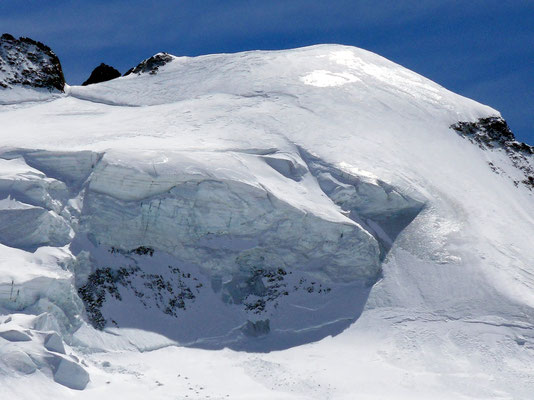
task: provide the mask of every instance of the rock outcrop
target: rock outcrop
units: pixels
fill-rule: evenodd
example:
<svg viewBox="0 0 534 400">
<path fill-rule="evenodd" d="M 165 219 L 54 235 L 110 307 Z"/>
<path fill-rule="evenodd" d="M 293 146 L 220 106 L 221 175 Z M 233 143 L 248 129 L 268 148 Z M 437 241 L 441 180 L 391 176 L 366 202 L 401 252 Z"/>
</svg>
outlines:
<svg viewBox="0 0 534 400">
<path fill-rule="evenodd" d="M 521 173 L 519 177 L 512 178 L 516 186 L 521 184 L 534 191 L 534 147 L 522 142 L 517 141 L 513 133 L 504 119 L 500 117 L 479 118 L 477 122 L 459 122 L 449 127 L 455 131 L 460 135 L 485 150 L 489 150 L 504 151 L 510 160 L 512 165 Z M 501 174 L 503 171 L 492 163 L 489 163 L 490 168 L 496 173 Z"/>
<path fill-rule="evenodd" d="M 56 54 L 47 46 L 40 42 L 24 37 L 17 39 L 11 35 L 6 33 L 0 37 L 0 88 L 10 88 L 14 86 L 22 86 L 36 88 L 44 88 L 51 91 L 56 90 L 63 92 L 65 84 L 65 81 L 60 62 Z"/>
<path fill-rule="evenodd" d="M 95 68 L 92 72 L 90 76 L 86 81 L 82 83 L 82 86 L 86 86 L 92 84 L 94 84 L 111 80 L 120 77 L 121 73 L 116 69 L 106 64 L 102 63 Z"/>
<path fill-rule="evenodd" d="M 135 67 L 128 70 L 124 75 L 125 76 L 129 75 L 133 73 L 138 74 L 145 73 L 149 73 L 153 75 L 157 73 L 159 68 L 163 66 L 173 60 L 173 56 L 169 54 L 164 52 L 160 52 L 149 58 L 144 60 L 139 64 Z"/>
<path fill-rule="evenodd" d="M 457 133 L 475 143 L 478 143 L 481 147 L 486 148 L 504 147 L 514 151 L 523 152 L 527 154 L 534 154 L 534 147 L 522 142 L 517 141 L 513 133 L 504 119 L 500 117 L 481 118 L 475 122 L 459 122 L 451 126 Z"/>
</svg>

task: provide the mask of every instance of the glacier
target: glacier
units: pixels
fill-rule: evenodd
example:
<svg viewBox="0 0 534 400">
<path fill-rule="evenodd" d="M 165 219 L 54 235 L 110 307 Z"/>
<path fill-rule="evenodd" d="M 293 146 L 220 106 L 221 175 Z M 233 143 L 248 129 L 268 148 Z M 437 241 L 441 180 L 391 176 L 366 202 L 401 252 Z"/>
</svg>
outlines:
<svg viewBox="0 0 534 400">
<path fill-rule="evenodd" d="M 486 120 L 501 121 L 498 111 L 456 94 L 423 77 L 368 51 L 340 45 L 320 45 L 298 49 L 187 57 L 158 54 L 120 78 L 88 86 L 65 86 L 63 91 L 15 87 L 0 90 L 0 348 L 0 394 L 15 398 L 53 398 L 108 396 L 167 398 L 173 392 L 196 398 L 387 398 L 528 398 L 534 389 L 533 273 L 534 201 L 529 179 L 534 169 L 534 151 L 510 136 L 491 142 L 472 139 L 488 133 Z"/>
</svg>

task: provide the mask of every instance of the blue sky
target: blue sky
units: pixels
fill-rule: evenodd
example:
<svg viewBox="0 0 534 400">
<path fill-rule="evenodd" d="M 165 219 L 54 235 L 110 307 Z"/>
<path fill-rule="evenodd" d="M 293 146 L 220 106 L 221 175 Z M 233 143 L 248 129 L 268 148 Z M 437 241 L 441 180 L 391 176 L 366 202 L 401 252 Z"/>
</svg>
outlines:
<svg viewBox="0 0 534 400">
<path fill-rule="evenodd" d="M 46 1 L 0 0 L 0 31 L 19 36 L 28 36 L 48 44 L 60 57 L 68 83 L 79 84 L 88 77 L 92 69 L 101 62 L 108 63 L 123 72 L 156 52 L 164 51 L 177 55 L 194 55 L 255 49 L 283 49 L 321 43 L 337 43 L 358 46 L 382 55 L 435 81 L 453 91 L 494 107 L 502 113 L 519 139 L 534 144 L 534 0 L 497 1 L 489 0 L 363 0 L 232 0 L 152 1 L 126 0 Z"/>
</svg>

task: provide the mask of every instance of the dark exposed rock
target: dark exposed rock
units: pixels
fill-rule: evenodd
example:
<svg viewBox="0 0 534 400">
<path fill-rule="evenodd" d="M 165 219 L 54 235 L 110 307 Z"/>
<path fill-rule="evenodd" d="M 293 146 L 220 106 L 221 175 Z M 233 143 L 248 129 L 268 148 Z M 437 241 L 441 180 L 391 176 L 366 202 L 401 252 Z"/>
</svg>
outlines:
<svg viewBox="0 0 534 400">
<path fill-rule="evenodd" d="M 331 288 L 324 286 L 320 283 L 308 279 L 303 276 L 299 278 L 293 275 L 288 279 L 292 272 L 287 272 L 282 268 L 255 268 L 237 275 L 231 280 L 222 285 L 222 299 L 225 303 L 234 304 L 242 304 L 246 312 L 258 315 L 267 313 L 274 308 L 278 307 L 279 301 L 283 296 L 287 296 L 292 292 L 296 292 L 302 290 L 314 295 L 323 295 L 331 292 Z"/>
<path fill-rule="evenodd" d="M 78 289 L 78 293 L 85 306 L 89 320 L 96 329 L 103 329 L 106 324 L 106 320 L 102 314 L 101 310 L 108 294 L 118 300 L 122 300 L 117 285 L 118 282 L 129 275 L 131 271 L 116 271 L 109 268 L 97 269 L 97 270 L 89 276 L 86 284 Z"/>
<path fill-rule="evenodd" d="M 106 64 L 102 63 L 95 68 L 92 72 L 90 76 L 86 81 L 82 83 L 82 86 L 86 86 L 92 84 L 94 84 L 111 80 L 117 78 L 121 76 L 120 72 L 111 66 Z"/>
<path fill-rule="evenodd" d="M 524 174 L 525 179 L 513 182 L 517 187 L 520 183 L 534 191 L 534 147 L 522 142 L 517 141 L 514 135 L 503 118 L 499 117 L 488 117 L 482 118 L 475 122 L 459 122 L 450 126 L 455 131 L 461 136 L 469 140 L 483 149 L 487 150 L 489 149 L 502 150 L 506 153 L 514 166 Z M 490 168 L 497 173 L 503 172 L 492 164 L 493 163 L 489 163 Z"/>
<path fill-rule="evenodd" d="M 160 67 L 168 63 L 173 60 L 173 56 L 172 56 L 167 53 L 162 52 L 155 55 L 143 61 L 135 67 L 128 70 L 124 75 L 125 76 L 129 75 L 133 73 L 138 74 L 145 73 L 156 74 L 159 68 Z"/>
<path fill-rule="evenodd" d="M 60 62 L 56 54 L 47 46 L 40 42 L 24 37 L 17 39 L 11 35 L 6 33 L 0 37 L 0 87 L 7 88 L 17 85 L 63 91 L 65 82 Z"/>
<path fill-rule="evenodd" d="M 130 250 L 125 250 L 112 246 L 109 251 L 113 254 L 116 253 L 126 255 L 131 254 L 144 255 L 148 255 L 152 257 L 154 253 L 154 249 L 150 247 L 142 246 L 140 246 L 134 249 Z"/>
<path fill-rule="evenodd" d="M 178 318 L 178 313 L 186 310 L 200 292 L 204 285 L 190 273 L 182 271 L 179 267 L 168 266 L 166 273 L 145 272 L 135 265 L 129 265 L 118 268 L 99 268 L 89 275 L 86 283 L 78 289 L 78 293 L 84 304 L 89 322 L 97 329 L 103 329 L 109 321 L 119 326 L 114 320 L 106 317 L 102 312 L 103 305 L 110 300 L 122 301 L 121 291 L 125 293 L 131 292 L 145 308 L 155 307 L 163 313 Z M 133 256 L 152 256 L 154 250 L 148 247 L 141 246 L 133 250 L 125 251 L 112 247 L 110 252 L 128 256 L 135 263 Z"/>
<path fill-rule="evenodd" d="M 534 154 L 534 147 L 516 140 L 514 135 L 503 118 L 499 117 L 490 117 L 486 118 L 481 118 L 476 122 L 461 122 L 451 125 L 452 129 L 462 136 L 467 138 L 484 148 L 505 147 L 513 150 L 530 154 Z"/>
</svg>

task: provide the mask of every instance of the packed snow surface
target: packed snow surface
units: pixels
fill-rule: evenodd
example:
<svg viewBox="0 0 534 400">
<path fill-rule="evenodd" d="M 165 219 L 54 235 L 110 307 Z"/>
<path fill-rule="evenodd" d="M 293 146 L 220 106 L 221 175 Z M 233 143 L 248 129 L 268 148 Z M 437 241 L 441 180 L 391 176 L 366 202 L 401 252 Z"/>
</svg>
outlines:
<svg viewBox="0 0 534 400">
<path fill-rule="evenodd" d="M 119 397 L 136 398 L 349 399 L 404 398 L 529 399 L 534 391 L 534 200 L 532 190 L 520 181 L 533 165 L 533 154 L 519 153 L 521 164 L 502 148 L 481 148 L 450 129 L 453 124 L 500 116 L 497 111 L 451 92 L 417 74 L 365 50 L 337 45 L 322 45 L 293 50 L 186 57 L 167 56 L 156 68 L 86 87 L 65 87 L 65 94 L 27 96 L 17 87 L 0 91 L 0 291 L 0 394 L 6 398 L 71 398 Z"/>
</svg>

